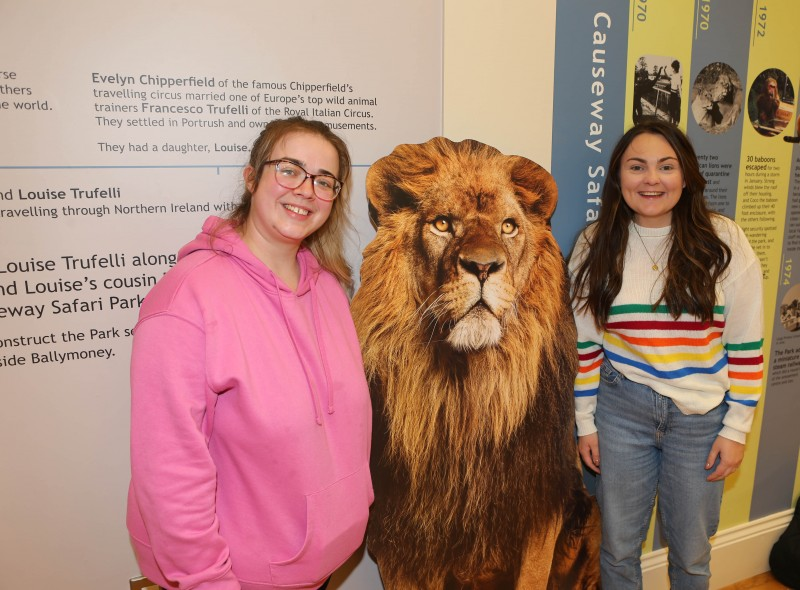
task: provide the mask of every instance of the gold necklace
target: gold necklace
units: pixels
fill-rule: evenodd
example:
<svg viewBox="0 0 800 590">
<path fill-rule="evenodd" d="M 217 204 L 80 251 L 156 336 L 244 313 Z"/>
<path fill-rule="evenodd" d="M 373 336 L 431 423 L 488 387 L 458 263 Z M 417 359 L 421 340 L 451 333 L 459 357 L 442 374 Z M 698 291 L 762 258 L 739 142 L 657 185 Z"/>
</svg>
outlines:
<svg viewBox="0 0 800 590">
<path fill-rule="evenodd" d="M 659 271 L 659 266 L 658 264 L 647 248 L 641 235 L 638 230 L 636 225 L 634 222 L 634 229 L 642 244 L 652 264 L 652 271 Z"/>
</svg>

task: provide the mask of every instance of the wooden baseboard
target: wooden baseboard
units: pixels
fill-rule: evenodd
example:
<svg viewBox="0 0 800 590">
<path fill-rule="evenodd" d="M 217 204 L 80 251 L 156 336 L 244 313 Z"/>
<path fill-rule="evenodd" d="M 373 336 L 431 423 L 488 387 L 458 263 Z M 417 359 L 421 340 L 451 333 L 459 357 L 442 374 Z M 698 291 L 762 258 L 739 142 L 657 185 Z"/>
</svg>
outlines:
<svg viewBox="0 0 800 590">
<path fill-rule="evenodd" d="M 794 511 L 790 509 L 721 531 L 712 540 L 712 554 L 711 567 L 712 571 L 711 590 L 719 589 L 744 579 L 769 571 L 768 558 L 772 546 L 788 525 Z M 667 552 L 665 548 L 642 555 L 642 570 L 644 590 L 669 590 L 669 583 L 667 573 Z"/>
</svg>

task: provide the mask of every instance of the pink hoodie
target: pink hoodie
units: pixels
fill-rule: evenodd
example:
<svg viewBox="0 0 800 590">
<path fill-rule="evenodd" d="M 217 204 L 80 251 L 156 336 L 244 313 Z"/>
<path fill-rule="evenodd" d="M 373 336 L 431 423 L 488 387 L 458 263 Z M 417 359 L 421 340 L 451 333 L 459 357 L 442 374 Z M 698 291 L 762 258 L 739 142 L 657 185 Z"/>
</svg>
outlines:
<svg viewBox="0 0 800 590">
<path fill-rule="evenodd" d="M 227 225 L 212 238 L 211 234 L 220 219 L 211 216 L 196 239 L 181 249 L 178 262 L 146 296 L 135 331 L 131 368 L 132 413 L 131 434 L 132 479 L 129 493 L 127 524 L 142 573 L 165 588 L 205 590 L 315 589 L 361 545 L 373 494 L 368 466 L 371 420 L 368 389 L 347 298 L 336 279 L 304 248 L 298 254 L 302 277 L 296 291 L 291 291 L 261 263 Z"/>
</svg>

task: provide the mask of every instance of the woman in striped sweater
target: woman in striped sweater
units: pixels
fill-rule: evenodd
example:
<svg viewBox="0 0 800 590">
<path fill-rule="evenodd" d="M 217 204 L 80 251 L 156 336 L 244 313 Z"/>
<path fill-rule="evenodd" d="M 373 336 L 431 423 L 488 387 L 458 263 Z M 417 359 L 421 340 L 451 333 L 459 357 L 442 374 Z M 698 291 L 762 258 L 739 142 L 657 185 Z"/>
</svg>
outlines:
<svg viewBox="0 0 800 590">
<path fill-rule="evenodd" d="M 598 220 L 580 234 L 570 260 L 581 369 L 575 381 L 576 419 L 582 460 L 598 475 L 597 494 L 603 518 L 601 565 L 603 587 L 619 590 L 642 587 L 640 555 L 657 494 L 662 528 L 669 547 L 669 574 L 672 588 L 708 588 L 710 573 L 710 538 L 717 530 L 724 479 L 738 469 L 762 385 L 763 306 L 761 265 L 741 229 L 733 221 L 709 210 L 703 197 L 704 183 L 691 142 L 676 126 L 649 118 L 628 130 L 612 152 Z"/>
</svg>

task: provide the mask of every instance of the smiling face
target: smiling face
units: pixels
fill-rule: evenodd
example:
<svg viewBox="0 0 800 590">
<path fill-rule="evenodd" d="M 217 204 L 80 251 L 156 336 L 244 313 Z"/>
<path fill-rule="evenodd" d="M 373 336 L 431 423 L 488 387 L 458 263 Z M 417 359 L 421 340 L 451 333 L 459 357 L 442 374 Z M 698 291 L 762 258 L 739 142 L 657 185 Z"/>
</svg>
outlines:
<svg viewBox="0 0 800 590">
<path fill-rule="evenodd" d="M 620 164 L 619 177 L 620 186 L 623 198 L 634 213 L 634 222 L 643 227 L 664 227 L 670 225 L 673 209 L 680 199 L 685 183 L 683 173 L 676 153 L 664 137 L 653 133 L 642 133 L 634 138 L 623 154 Z"/>
<path fill-rule="evenodd" d="M 330 215 L 334 203 L 316 198 L 311 179 L 307 178 L 297 189 L 287 189 L 277 183 L 274 171 L 274 164 L 266 164 L 257 186 L 254 185 L 255 172 L 250 165 L 244 169 L 244 178 L 248 189 L 253 195 L 249 214 L 244 224 L 242 235 L 245 243 L 257 255 L 262 252 L 287 247 L 296 251 L 304 240 L 323 225 Z M 339 177 L 339 158 L 335 147 L 323 137 L 312 133 L 296 132 L 287 135 L 278 142 L 269 159 L 284 159 L 295 162 L 312 174 L 326 174 Z"/>
</svg>

